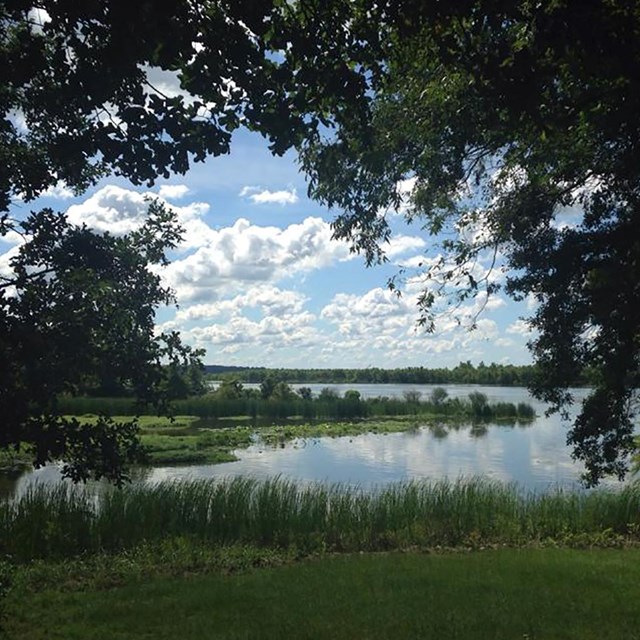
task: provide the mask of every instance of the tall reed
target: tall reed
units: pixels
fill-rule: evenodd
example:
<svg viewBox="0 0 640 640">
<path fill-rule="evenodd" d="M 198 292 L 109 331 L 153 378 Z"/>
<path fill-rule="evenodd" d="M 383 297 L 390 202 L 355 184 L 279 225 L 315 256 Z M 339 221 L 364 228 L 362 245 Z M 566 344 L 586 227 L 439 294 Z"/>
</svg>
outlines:
<svg viewBox="0 0 640 640">
<path fill-rule="evenodd" d="M 131 485 L 122 489 L 109 488 L 98 495 L 63 484 L 53 487 L 35 486 L 19 498 L 0 504 L 0 552 L 24 561 L 40 557 L 64 557 L 80 553 L 118 550 L 175 536 L 188 538 L 215 545 L 239 543 L 273 547 L 295 547 L 307 551 L 322 550 L 353 551 L 401 548 L 409 546 L 461 545 L 487 543 L 521 544 L 550 538 L 562 540 L 575 535 L 598 536 L 615 534 L 640 538 L 640 484 L 630 485 L 616 491 L 571 492 L 559 490 L 548 493 L 525 493 L 516 486 L 482 479 L 429 482 L 406 482 L 368 491 L 337 485 L 313 484 L 305 485 L 278 478 L 262 481 L 244 477 L 220 481 L 204 480 Z"/>
<path fill-rule="evenodd" d="M 214 393 L 175 401 L 172 406 L 176 415 L 189 415 L 207 418 L 234 417 L 262 418 L 272 420 L 281 420 L 294 416 L 301 416 L 307 419 L 353 419 L 377 416 L 410 416 L 414 415 L 448 417 L 460 419 L 530 421 L 536 417 L 532 407 L 526 403 L 488 403 L 485 396 L 474 402 L 455 398 L 439 403 L 428 401 L 408 401 L 402 398 L 319 397 L 305 400 L 294 395 L 286 399 L 276 398 L 263 399 L 250 396 L 235 398 L 219 398 Z M 110 415 L 132 416 L 142 411 L 130 398 L 63 397 L 59 399 L 60 412 L 75 415 L 106 413 Z"/>
</svg>

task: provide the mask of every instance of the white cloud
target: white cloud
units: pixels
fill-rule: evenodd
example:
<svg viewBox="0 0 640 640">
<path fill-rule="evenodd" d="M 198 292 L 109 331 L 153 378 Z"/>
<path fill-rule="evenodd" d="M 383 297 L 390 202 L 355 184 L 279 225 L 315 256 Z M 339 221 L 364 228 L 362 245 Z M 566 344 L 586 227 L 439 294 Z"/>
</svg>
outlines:
<svg viewBox="0 0 640 640">
<path fill-rule="evenodd" d="M 6 115 L 6 119 L 14 126 L 18 134 L 22 135 L 29 132 L 29 127 L 25 116 L 23 111 L 17 110 L 9 110 Z"/>
<path fill-rule="evenodd" d="M 7 278 L 13 276 L 13 270 L 10 266 L 10 261 L 19 254 L 20 246 L 13 246 L 7 251 L 1 254 L 0 255 L 0 278 Z"/>
<path fill-rule="evenodd" d="M 519 319 L 507 327 L 506 333 L 518 335 L 527 336 L 531 334 L 532 330 L 527 321 Z"/>
<path fill-rule="evenodd" d="M 51 19 L 50 14 L 44 9 L 32 7 L 27 14 L 27 19 L 29 23 L 31 33 L 39 35 L 43 33 L 43 28 Z"/>
<path fill-rule="evenodd" d="M 106 185 L 83 202 L 70 206 L 67 212 L 68 220 L 73 224 L 80 225 L 85 224 L 90 228 L 100 232 L 109 232 L 115 235 L 122 235 L 138 229 L 145 221 L 149 205 L 148 198 L 158 198 L 158 195 L 151 193 L 142 193 L 113 185 Z M 211 209 L 207 203 L 194 202 L 181 207 L 168 204 L 165 199 L 164 203 L 176 213 L 178 220 L 184 229 L 184 236 L 181 245 L 181 249 L 197 248 L 206 244 L 214 232 L 201 218 Z M 177 194 L 182 185 L 175 185 Z"/>
<path fill-rule="evenodd" d="M 41 195 L 43 197 L 48 197 L 56 199 L 63 199 L 63 200 L 72 198 L 74 195 L 73 191 L 66 185 L 62 181 L 58 181 L 57 185 L 53 185 L 46 189 Z"/>
<path fill-rule="evenodd" d="M 387 318 L 391 316 L 405 315 L 415 310 L 406 297 L 398 297 L 391 291 L 387 289 L 375 288 L 360 296 L 351 294 L 337 293 L 329 305 L 325 306 L 321 314 L 323 318 L 336 322 L 340 322 L 346 318 L 364 318 L 368 321 L 380 318 Z"/>
<path fill-rule="evenodd" d="M 180 260 L 176 260 L 163 271 L 166 282 L 177 291 L 178 299 L 183 302 L 215 297 L 221 292 L 227 293 L 244 289 L 253 283 L 264 282 L 273 282 L 291 275 L 311 271 L 353 258 L 346 243 L 333 240 L 330 225 L 319 218 L 308 217 L 301 224 L 295 224 L 283 228 L 252 225 L 247 219 L 238 219 L 233 226 L 210 231 L 206 246 L 202 246 L 194 253 Z"/>
<path fill-rule="evenodd" d="M 270 191 L 259 187 L 246 186 L 242 188 L 239 194 L 240 197 L 247 197 L 255 204 L 277 204 L 284 205 L 297 203 L 299 199 L 295 189 L 289 190 Z"/>
<path fill-rule="evenodd" d="M 167 200 L 177 200 L 182 198 L 190 192 L 189 188 L 185 185 L 161 185 L 159 191 L 159 196 Z"/>
<path fill-rule="evenodd" d="M 18 255 L 20 248 L 20 244 L 12 247 L 4 253 L 0 254 L 0 283 L 8 284 L 8 282 L 14 277 L 14 272 L 10 264 L 11 260 Z M 7 297 L 10 297 L 16 295 L 16 288 L 12 285 L 5 288 L 4 292 Z"/>
<path fill-rule="evenodd" d="M 467 332 L 464 343 L 468 345 L 472 342 L 479 340 L 493 340 L 497 338 L 499 332 L 497 323 L 493 320 L 486 318 L 480 318 L 476 323 L 475 331 Z"/>
<path fill-rule="evenodd" d="M 416 236 L 398 235 L 391 238 L 390 242 L 382 247 L 385 253 L 388 258 L 394 258 L 411 251 L 421 249 L 426 246 L 425 240 Z"/>
<path fill-rule="evenodd" d="M 279 348 L 308 346 L 316 343 L 319 335 L 312 325 L 316 316 L 306 312 L 280 317 L 268 316 L 257 321 L 253 321 L 243 316 L 234 316 L 227 321 L 203 327 L 197 327 L 185 333 L 199 345 L 233 346 L 244 345 L 250 345 L 254 347 L 265 347 L 274 346 Z"/>
<path fill-rule="evenodd" d="M 80 225 L 85 224 L 94 230 L 103 232 L 108 231 L 115 235 L 120 235 L 128 233 L 138 228 L 144 221 L 148 205 L 143 194 L 112 185 L 108 185 L 95 193 L 82 203 L 70 206 L 67 212 L 67 219 L 73 224 Z"/>
<path fill-rule="evenodd" d="M 531 293 L 529 293 L 526 298 L 526 307 L 528 311 L 533 311 L 537 309 L 539 305 L 539 301 L 537 300 L 535 295 Z"/>
<path fill-rule="evenodd" d="M 417 180 L 414 176 L 407 179 L 399 181 L 396 186 L 397 193 L 400 198 L 400 204 L 394 211 L 390 212 L 395 215 L 404 215 L 408 213 L 411 205 L 411 198 L 416 185 Z"/>
<path fill-rule="evenodd" d="M 239 295 L 231 299 L 220 300 L 212 303 L 190 305 L 189 307 L 179 310 L 176 315 L 176 320 L 182 322 L 213 319 L 226 315 L 239 315 L 247 308 L 258 308 L 265 316 L 282 317 L 288 315 L 293 315 L 301 313 L 304 305 L 307 300 L 306 296 L 298 292 L 280 289 L 271 285 L 263 285 L 250 288 L 245 294 Z"/>
<path fill-rule="evenodd" d="M 13 230 L 10 230 L 3 235 L 0 235 L 0 243 L 4 243 L 10 245 L 20 245 L 25 241 L 25 237 L 19 233 Z"/>
</svg>

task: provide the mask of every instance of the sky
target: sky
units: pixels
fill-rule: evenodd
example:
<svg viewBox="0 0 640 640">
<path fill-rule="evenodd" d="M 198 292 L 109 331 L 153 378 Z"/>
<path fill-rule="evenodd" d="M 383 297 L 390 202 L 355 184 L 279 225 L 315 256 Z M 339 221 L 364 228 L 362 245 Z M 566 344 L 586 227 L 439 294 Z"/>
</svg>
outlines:
<svg viewBox="0 0 640 640">
<path fill-rule="evenodd" d="M 412 274 L 401 287 L 400 298 L 387 288 L 387 280 L 401 269 L 423 261 L 432 239 L 416 225 L 407 225 L 401 215 L 391 215 L 392 240 L 384 247 L 388 263 L 367 268 L 362 257 L 351 252 L 347 243 L 333 239 L 330 224 L 336 214 L 308 198 L 305 177 L 299 172 L 294 154 L 273 158 L 261 136 L 241 131 L 234 136 L 231 154 L 194 165 L 187 174 L 158 182 L 153 188 L 137 187 L 120 178 L 106 178 L 77 198 L 63 185 L 52 188 L 32 203 L 15 202 L 11 213 L 18 217 L 46 206 L 66 212 L 71 222 L 118 234 L 133 230 L 145 217 L 147 194 L 158 197 L 175 210 L 185 230 L 183 242 L 171 256 L 171 265 L 160 270 L 164 282 L 175 291 L 178 306 L 158 309 L 157 330 L 178 330 L 186 343 L 206 350 L 205 364 L 306 368 L 451 367 L 462 361 L 526 364 L 531 361 L 525 342 L 531 337 L 522 318 L 530 314 L 530 304 L 514 302 L 499 292 L 487 302 L 483 296 L 440 318 L 432 335 L 419 328 L 416 297 L 421 290 L 420 279 Z M 18 236 L 10 235 L 0 240 L 0 270 L 17 247 Z M 473 331 L 467 328 L 479 308 L 484 307 Z"/>
</svg>

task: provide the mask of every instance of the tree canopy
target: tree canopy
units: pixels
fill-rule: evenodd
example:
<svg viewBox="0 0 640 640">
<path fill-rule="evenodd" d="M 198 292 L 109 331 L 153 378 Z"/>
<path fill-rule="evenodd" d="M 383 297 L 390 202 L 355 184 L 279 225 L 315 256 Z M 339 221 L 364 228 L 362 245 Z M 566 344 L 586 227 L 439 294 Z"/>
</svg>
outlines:
<svg viewBox="0 0 640 640">
<path fill-rule="evenodd" d="M 142 457 L 135 422 L 117 423 L 105 415 L 94 425 L 61 415 L 57 405 L 61 396 L 106 389 L 135 396 L 142 406 L 152 406 L 161 411 L 176 393 L 174 375 L 198 365 L 199 353 L 182 344 L 176 333 L 154 335 L 154 307 L 171 302 L 173 297 L 150 267 L 165 262 L 165 252 L 177 242 L 180 232 L 171 212 L 152 201 L 147 221 L 140 230 L 121 237 L 96 233 L 69 224 L 65 216 L 46 209 L 23 220 L 20 231 L 29 237 L 11 257 L 9 274 L 0 276 L 0 348 L 3 364 L 0 374 L 0 412 L 3 416 L 0 447 L 31 446 L 35 464 L 64 459 L 64 473 L 76 480 L 104 476 L 118 481 L 124 476 L 127 464 Z"/>
<path fill-rule="evenodd" d="M 157 177 L 186 172 L 191 162 L 229 152 L 232 132 L 242 124 L 267 136 L 275 153 L 281 153 L 303 139 L 308 130 L 340 118 L 339 108 L 329 115 L 328 105 L 351 104 L 363 91 L 365 83 L 342 56 L 341 24 L 350 19 L 349 3 L 310 3 L 309 9 L 284 2 L 204 2 L 169 0 L 161 5 L 152 1 L 75 2 L 7 0 L 0 8 L 0 60 L 3 84 L 0 93 L 0 108 L 4 116 L 0 130 L 0 210 L 6 208 L 12 195 L 28 201 L 59 180 L 81 191 L 103 174 L 114 172 L 138 184 L 152 184 Z M 149 73 L 153 68 L 177 75 L 184 95 L 167 95 L 154 85 Z"/>
<path fill-rule="evenodd" d="M 139 184 L 188 169 L 190 162 L 228 151 L 233 130 L 242 124 L 267 136 L 275 154 L 295 146 L 309 179 L 311 196 L 338 211 L 333 230 L 372 262 L 383 259 L 392 214 L 400 213 L 434 235 L 420 272 L 406 275 L 423 279 L 423 325 L 432 331 L 442 296 L 453 303 L 499 291 L 534 302 L 531 349 L 539 374 L 532 387 L 537 396 L 563 411 L 572 400 L 568 387 L 587 366 L 598 381 L 568 436 L 577 458 L 586 462 L 588 482 L 596 482 L 605 474 L 623 475 L 632 440 L 639 343 L 639 224 L 640 7 L 632 0 L 549 1 L 465 0 L 458 2 L 323 0 L 257 2 L 68 2 L 7 0 L 0 8 L 1 107 L 4 116 L 0 129 L 0 210 L 8 207 L 12 195 L 28 200 L 61 180 L 80 191 L 106 172 L 115 172 Z M 155 67 L 178 76 L 184 96 L 163 95 L 148 78 Z M 0 229 L 5 233 L 13 223 L 5 214 Z"/>
</svg>

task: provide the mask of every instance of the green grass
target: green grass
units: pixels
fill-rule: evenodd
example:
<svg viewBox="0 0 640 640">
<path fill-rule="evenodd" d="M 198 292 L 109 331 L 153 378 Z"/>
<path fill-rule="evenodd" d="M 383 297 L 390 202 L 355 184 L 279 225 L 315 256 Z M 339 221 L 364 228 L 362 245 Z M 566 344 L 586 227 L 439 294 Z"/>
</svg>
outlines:
<svg viewBox="0 0 640 640">
<path fill-rule="evenodd" d="M 399 483 L 371 492 L 321 484 L 301 485 L 280 479 L 262 481 L 240 479 L 169 482 L 152 485 L 137 484 L 120 489 L 103 490 L 97 501 L 94 495 L 62 484 L 52 488 L 36 487 L 14 501 L 0 503 L 0 555 L 7 554 L 21 563 L 38 558 L 62 558 L 84 553 L 113 552 L 175 537 L 186 537 L 209 546 L 244 545 L 282 549 L 295 548 L 305 554 L 329 550 L 341 552 L 443 547 L 477 548 L 489 545 L 563 544 L 576 546 L 636 544 L 640 539 L 640 485 L 630 485 L 619 491 L 602 490 L 588 493 L 555 492 L 547 494 L 523 493 L 513 486 L 482 480 Z"/>
<path fill-rule="evenodd" d="M 144 415 L 137 418 L 140 428 L 141 442 L 147 452 L 150 465 L 168 465 L 213 464 L 238 460 L 232 450 L 248 447 L 252 440 L 252 431 L 249 427 L 203 428 L 199 426 L 200 417 L 179 415 L 172 418 Z M 98 418 L 90 414 L 75 417 L 87 423 L 91 423 Z M 130 416 L 114 416 L 113 420 L 126 422 L 135 419 Z"/>
<path fill-rule="evenodd" d="M 236 427 L 221 429 L 202 429 L 192 434 L 182 435 L 183 431 L 179 429 L 167 434 L 160 432 L 142 433 L 141 442 L 148 452 L 150 463 L 154 465 L 177 464 L 212 464 L 237 460 L 231 451 L 241 448 L 246 448 L 252 441 L 252 429 Z"/>
<path fill-rule="evenodd" d="M 112 588 L 82 583 L 52 587 L 48 582 L 34 591 L 18 584 L 7 602 L 7 632 L 9 638 L 83 640 L 145 638 L 161 639 L 242 638 L 330 638 L 334 640 L 360 638 L 408 638 L 460 640 L 505 639 L 629 640 L 640 638 L 640 550 L 579 551 L 563 549 L 526 549 L 464 554 L 370 554 L 327 558 L 252 571 L 229 574 L 223 570 L 177 576 L 129 576 Z"/>
</svg>

